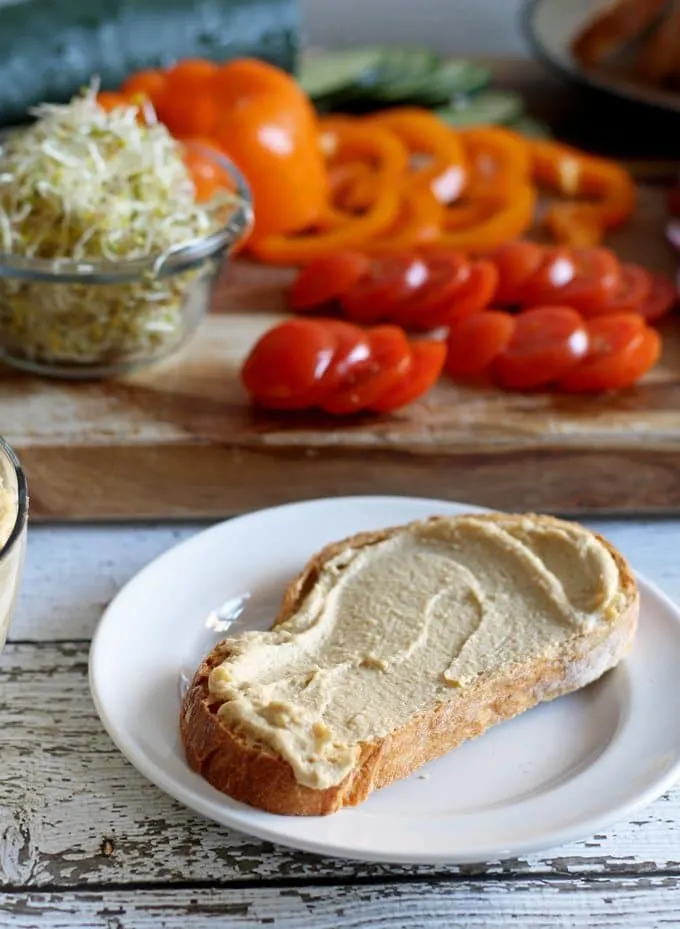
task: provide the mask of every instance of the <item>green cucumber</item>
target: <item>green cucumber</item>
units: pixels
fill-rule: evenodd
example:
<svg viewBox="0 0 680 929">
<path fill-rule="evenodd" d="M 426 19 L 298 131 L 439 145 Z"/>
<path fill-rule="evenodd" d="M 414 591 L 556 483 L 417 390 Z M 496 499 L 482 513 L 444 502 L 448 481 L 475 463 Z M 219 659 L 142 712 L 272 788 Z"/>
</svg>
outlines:
<svg viewBox="0 0 680 929">
<path fill-rule="evenodd" d="M 382 49 L 363 48 L 361 49 L 351 49 L 305 56 L 301 62 L 298 71 L 298 80 L 301 86 L 312 99 L 316 99 L 341 94 L 352 89 L 359 82 L 371 79 L 380 66 L 383 55 Z"/>
<path fill-rule="evenodd" d="M 517 132 L 530 138 L 552 138 L 552 132 L 549 126 L 543 122 L 527 115 L 523 115 L 509 124 L 507 126 Z"/>
<path fill-rule="evenodd" d="M 461 99 L 446 107 L 437 109 L 436 113 L 444 121 L 454 127 L 460 127 L 476 125 L 506 124 L 513 123 L 522 116 L 524 107 L 522 98 L 516 93 L 496 91 L 485 91 L 471 97 Z"/>
<path fill-rule="evenodd" d="M 415 89 L 413 100 L 425 106 L 439 106 L 448 103 L 458 97 L 477 93 L 485 89 L 491 82 L 491 73 L 488 69 L 469 61 L 459 60 L 450 60 L 443 63 L 429 78 L 421 87 Z"/>
<path fill-rule="evenodd" d="M 296 61 L 299 37 L 298 0 L 127 0 L 26 0 L 0 7 L 0 125 L 22 122 L 28 109 L 43 101 L 66 102 L 97 74 L 103 88 L 115 89 L 133 71 L 167 65 L 182 58 L 200 57 L 218 61 L 240 56 L 257 56 L 292 72 Z"/>
</svg>

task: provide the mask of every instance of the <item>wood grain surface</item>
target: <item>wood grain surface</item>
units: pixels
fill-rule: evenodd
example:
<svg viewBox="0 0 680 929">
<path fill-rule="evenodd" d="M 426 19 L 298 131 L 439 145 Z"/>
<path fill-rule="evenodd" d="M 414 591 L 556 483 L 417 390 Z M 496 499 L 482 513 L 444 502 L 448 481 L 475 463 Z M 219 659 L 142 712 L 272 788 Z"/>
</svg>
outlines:
<svg viewBox="0 0 680 929">
<path fill-rule="evenodd" d="M 566 397 L 547 393 L 515 394 L 487 389 L 458 387 L 445 379 L 422 401 L 390 417 L 338 420 L 314 414 L 268 414 L 252 410 L 237 379 L 238 365 L 259 334 L 280 318 L 290 271 L 238 261 L 224 271 L 211 313 L 185 350 L 164 364 L 129 377 L 103 382 L 67 384 L 31 378 L 4 369 L 0 373 L 0 430 L 18 450 L 28 474 L 34 519 L 198 518 L 223 516 L 290 500 L 351 493 L 418 493 L 504 508 L 571 513 L 680 512 L 680 320 L 664 323 L 664 358 L 641 386 L 612 397 Z M 665 191 L 659 184 L 642 185 L 636 220 L 610 240 L 624 258 L 675 274 L 675 257 L 664 241 Z M 506 73 L 506 82 L 533 89 L 538 112 L 551 95 L 558 124 L 566 111 L 552 82 L 537 79 L 536 67 L 524 64 Z M 662 162 L 638 161 L 635 170 L 649 176 Z"/>
</svg>

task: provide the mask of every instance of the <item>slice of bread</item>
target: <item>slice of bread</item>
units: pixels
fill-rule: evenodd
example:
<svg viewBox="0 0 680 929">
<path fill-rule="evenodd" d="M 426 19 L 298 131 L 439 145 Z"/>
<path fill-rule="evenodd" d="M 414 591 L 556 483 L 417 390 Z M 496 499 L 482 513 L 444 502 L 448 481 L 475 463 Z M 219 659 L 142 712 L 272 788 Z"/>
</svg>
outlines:
<svg viewBox="0 0 680 929">
<path fill-rule="evenodd" d="M 329 546 L 316 555 L 286 589 L 279 615 L 269 633 L 246 633 L 219 643 L 201 664 L 184 698 L 179 726 L 189 765 L 219 790 L 237 800 L 279 814 L 322 815 L 362 802 L 373 791 L 403 777 L 491 727 L 540 703 L 587 686 L 617 664 L 631 645 L 639 612 L 636 581 L 623 557 L 605 540 L 578 525 L 544 516 L 489 514 L 433 519 L 355 536 Z"/>
</svg>

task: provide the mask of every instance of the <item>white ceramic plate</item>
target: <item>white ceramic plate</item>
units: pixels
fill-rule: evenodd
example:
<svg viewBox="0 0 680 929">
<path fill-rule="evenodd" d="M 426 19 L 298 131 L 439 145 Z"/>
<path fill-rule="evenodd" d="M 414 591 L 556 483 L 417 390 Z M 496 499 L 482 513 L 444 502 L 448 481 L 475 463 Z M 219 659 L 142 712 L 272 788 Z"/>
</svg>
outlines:
<svg viewBox="0 0 680 929">
<path fill-rule="evenodd" d="M 571 42 L 579 30 L 593 15 L 598 9 L 609 5 L 610 0 L 529 0 L 525 12 L 525 20 L 528 37 L 538 56 L 560 71 L 563 75 L 625 99 L 673 112 L 680 112 L 680 95 L 652 88 L 630 81 L 625 81 L 594 72 L 584 72 L 570 51 Z"/>
<path fill-rule="evenodd" d="M 680 611 L 642 579 L 642 612 L 638 638 L 629 660 L 586 690 L 539 707 L 493 729 L 407 779 L 373 794 L 365 804 L 327 817 L 304 818 L 276 816 L 239 804 L 216 791 L 186 765 L 178 734 L 180 695 L 186 681 L 231 621 L 231 631 L 270 626 L 285 584 L 317 549 L 358 530 L 370 530 L 437 514 L 456 514 L 473 508 L 436 500 L 390 497 L 353 497 L 304 502 L 258 512 L 214 526 L 157 558 L 126 586 L 107 609 L 94 638 L 90 656 L 90 683 L 97 710 L 112 739 L 135 767 L 168 794 L 207 817 L 239 831 L 296 848 L 342 857 L 404 863 L 479 862 L 523 854 L 585 837 L 663 793 L 680 771 Z"/>
</svg>

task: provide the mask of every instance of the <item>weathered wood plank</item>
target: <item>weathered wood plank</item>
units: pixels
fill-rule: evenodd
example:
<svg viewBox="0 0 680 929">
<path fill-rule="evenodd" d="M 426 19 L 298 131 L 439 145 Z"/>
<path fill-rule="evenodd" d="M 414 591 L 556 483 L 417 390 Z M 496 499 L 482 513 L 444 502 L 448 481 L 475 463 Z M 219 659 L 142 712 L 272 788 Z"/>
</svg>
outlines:
<svg viewBox="0 0 680 929">
<path fill-rule="evenodd" d="M 680 925 L 678 877 L 630 880 L 483 882 L 408 883 L 359 886 L 288 888 L 257 887 L 220 889 L 200 888 L 63 893 L 0 894 L 4 925 L 9 929 L 80 929 L 144 929 L 161 925 L 167 929 L 186 929 L 187 924 L 198 926 L 227 925 L 232 929 L 274 925 L 279 929 L 355 929 L 367 926 L 388 929 L 440 929 L 445 926 L 463 929 L 485 929 L 490 926 L 515 926 L 519 929 L 589 929 L 593 926 L 629 929 Z"/>
<path fill-rule="evenodd" d="M 120 587 L 154 557 L 203 528 L 207 524 L 190 523 L 179 525 L 125 527 L 121 526 L 53 527 L 31 526 L 24 580 L 10 636 L 18 640 L 57 640 L 90 638 L 101 613 Z M 680 576 L 677 553 L 680 549 L 680 520 L 623 522 L 610 520 L 590 521 L 588 525 L 607 535 L 629 558 L 634 566 L 661 586 L 674 599 L 680 603 Z"/>
<path fill-rule="evenodd" d="M 417 874 L 427 878 L 475 873 L 551 875 L 673 873 L 680 872 L 680 790 L 676 790 L 627 823 L 622 823 L 608 832 L 540 856 L 462 869 L 385 867 L 322 859 L 261 843 L 199 818 L 158 791 L 130 766 L 105 734 L 90 700 L 87 681 L 87 645 L 83 643 L 9 645 L 0 660 L 0 730 L 2 734 L 2 774 L 0 788 L 0 886 L 55 889 L 90 885 L 179 882 L 208 882 L 217 885 L 248 880 L 329 880 Z"/>
</svg>

